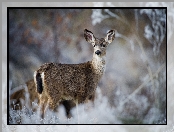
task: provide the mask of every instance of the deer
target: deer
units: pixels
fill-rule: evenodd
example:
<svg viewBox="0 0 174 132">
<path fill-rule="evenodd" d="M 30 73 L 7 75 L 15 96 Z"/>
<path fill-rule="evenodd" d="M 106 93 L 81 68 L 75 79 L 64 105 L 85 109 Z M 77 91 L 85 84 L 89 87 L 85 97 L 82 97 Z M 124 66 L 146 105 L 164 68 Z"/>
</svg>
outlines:
<svg viewBox="0 0 174 132">
<path fill-rule="evenodd" d="M 35 102 L 39 104 L 39 98 L 38 94 L 35 89 L 36 89 L 36 88 L 35 84 L 34 79 L 33 79 L 26 81 L 24 84 L 14 88 L 11 91 L 9 99 L 10 97 L 10 108 L 14 110 L 22 110 L 24 106 L 28 109 L 33 110 L 31 111 L 36 112 L 38 108 L 37 107 L 33 107 L 32 104 Z M 67 119 L 72 117 L 71 113 L 71 109 L 72 110 L 74 106 L 75 108 L 75 103 L 73 101 L 69 100 L 63 100 L 59 103 L 64 106 L 66 114 Z M 28 93 L 28 99 L 26 96 Z M 21 123 L 23 122 L 18 122 Z M 55 110 L 54 112 L 56 112 Z"/>
<path fill-rule="evenodd" d="M 100 80 L 105 70 L 106 62 L 106 50 L 109 44 L 114 40 L 115 36 L 115 30 L 111 30 L 107 32 L 106 37 L 100 39 L 96 38 L 92 32 L 86 29 L 84 29 L 84 37 L 88 43 L 91 43 L 94 49 L 93 56 L 92 60 L 82 63 L 76 64 L 72 64 L 50 63 L 46 63 L 40 66 L 34 73 L 34 80 L 37 93 L 39 94 L 41 117 L 44 118 L 45 114 L 48 109 L 53 110 L 59 105 L 62 100 L 69 100 L 73 101 L 76 105 L 76 106 L 81 103 L 84 103 L 91 99 L 94 100 L 95 93 L 98 83 Z"/>
</svg>

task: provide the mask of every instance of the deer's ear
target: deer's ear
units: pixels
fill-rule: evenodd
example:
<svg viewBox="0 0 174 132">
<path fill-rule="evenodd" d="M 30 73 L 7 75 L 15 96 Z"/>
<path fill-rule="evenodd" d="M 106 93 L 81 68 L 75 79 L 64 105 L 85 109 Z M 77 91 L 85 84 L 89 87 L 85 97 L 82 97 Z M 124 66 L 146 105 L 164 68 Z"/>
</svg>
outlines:
<svg viewBox="0 0 174 132">
<path fill-rule="evenodd" d="M 105 41 L 109 43 L 109 44 L 114 40 L 115 36 L 115 30 L 112 30 L 108 31 L 106 38 L 105 36 Z"/>
<path fill-rule="evenodd" d="M 84 36 L 87 42 L 92 43 L 96 42 L 95 41 L 95 37 L 92 32 L 86 29 L 84 31 Z"/>
</svg>

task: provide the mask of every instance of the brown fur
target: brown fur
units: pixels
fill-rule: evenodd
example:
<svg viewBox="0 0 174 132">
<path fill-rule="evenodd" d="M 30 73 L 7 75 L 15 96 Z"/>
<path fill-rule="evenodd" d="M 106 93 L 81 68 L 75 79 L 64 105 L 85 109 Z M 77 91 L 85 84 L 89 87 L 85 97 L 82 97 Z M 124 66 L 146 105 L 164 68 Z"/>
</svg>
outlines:
<svg viewBox="0 0 174 132">
<path fill-rule="evenodd" d="M 32 105 L 32 101 L 33 102 L 37 99 L 38 101 L 38 98 L 39 100 L 38 95 L 35 91 L 35 86 L 33 78 L 32 80 L 27 81 L 25 86 L 24 84 L 22 87 L 23 88 L 15 92 L 10 95 L 11 107 L 16 110 L 17 110 L 21 109 L 23 105 L 20 103 L 22 103 L 21 100 L 25 101 L 26 103 L 26 96 L 25 96 L 28 92 L 29 96 L 29 101 L 30 103 L 26 105 L 30 106 Z"/>
<path fill-rule="evenodd" d="M 62 100 L 71 100 L 75 102 L 76 104 L 79 103 L 84 103 L 92 97 L 94 98 L 96 88 L 100 79 L 102 76 L 104 72 L 105 64 L 106 48 L 113 40 L 115 36 L 115 31 L 111 30 L 108 32 L 106 37 L 101 39 L 97 39 L 93 34 L 92 32 L 85 29 L 84 32 L 84 36 L 86 40 L 94 46 L 94 52 L 92 61 L 89 61 L 85 63 L 77 64 L 65 64 L 47 63 L 41 66 L 34 74 L 34 78 L 37 91 L 39 95 L 41 110 L 42 117 L 44 116 L 44 112 L 49 108 L 53 110 L 57 107 Z"/>
<path fill-rule="evenodd" d="M 10 95 L 10 105 L 13 110 L 21 110 L 23 106 L 26 106 L 26 99 L 25 95 L 28 94 L 29 94 L 29 98 L 28 102 L 29 101 L 27 105 L 28 108 L 34 110 L 32 111 L 36 111 L 37 108 L 33 108 L 32 105 L 32 101 L 33 103 L 36 99 L 37 102 L 37 99 L 39 104 L 39 97 L 37 92 L 36 91 L 35 82 L 34 84 L 34 79 L 30 80 L 26 82 L 26 87 L 25 85 L 19 90 Z M 67 117 L 70 118 L 71 116 L 71 112 L 70 114 L 71 109 L 75 106 L 75 103 L 73 101 L 69 100 L 64 100 L 60 102 L 62 103 L 65 108 Z M 23 105 L 21 100 L 25 101 Z"/>
</svg>

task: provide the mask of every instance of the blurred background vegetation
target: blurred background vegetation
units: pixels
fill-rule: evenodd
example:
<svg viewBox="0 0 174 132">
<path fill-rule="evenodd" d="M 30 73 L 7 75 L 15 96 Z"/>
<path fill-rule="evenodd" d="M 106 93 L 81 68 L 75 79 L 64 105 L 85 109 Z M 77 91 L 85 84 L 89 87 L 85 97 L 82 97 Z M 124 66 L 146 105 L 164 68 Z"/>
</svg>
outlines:
<svg viewBox="0 0 174 132">
<path fill-rule="evenodd" d="M 68 64 L 85 62 L 92 59 L 93 49 L 92 45 L 88 44 L 83 37 L 83 30 L 86 28 L 93 32 L 96 37 L 105 37 L 108 30 L 113 29 L 117 30 L 115 41 L 107 48 L 106 70 L 99 84 L 103 96 L 107 97 L 111 106 L 117 110 L 116 115 L 113 116 L 120 118 L 123 123 L 127 124 L 138 123 L 136 124 L 146 123 L 150 123 L 166 124 L 166 38 L 166 9 L 118 9 L 114 8 L 98 9 L 60 9 L 9 9 L 9 39 L 9 43 L 8 47 L 9 53 L 9 82 L 12 89 L 20 85 L 33 78 L 33 73 L 41 65 L 47 62 L 68 63 Z"/>
</svg>

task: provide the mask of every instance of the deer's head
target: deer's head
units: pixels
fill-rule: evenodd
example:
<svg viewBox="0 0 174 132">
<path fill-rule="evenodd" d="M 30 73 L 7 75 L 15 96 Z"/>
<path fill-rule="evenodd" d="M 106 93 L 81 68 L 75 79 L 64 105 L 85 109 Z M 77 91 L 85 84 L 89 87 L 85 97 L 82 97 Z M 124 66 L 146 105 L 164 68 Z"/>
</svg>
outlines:
<svg viewBox="0 0 174 132">
<path fill-rule="evenodd" d="M 86 29 L 84 31 L 84 36 L 87 42 L 91 43 L 93 45 L 94 49 L 94 55 L 99 56 L 97 57 L 102 57 L 106 55 L 106 50 L 108 45 L 114 40 L 115 36 L 115 30 L 111 30 L 107 32 L 107 34 L 105 38 L 101 38 L 99 39 L 94 36 L 92 32 Z"/>
</svg>

